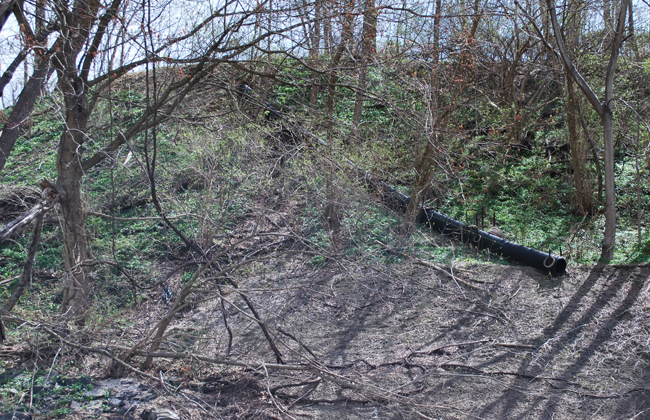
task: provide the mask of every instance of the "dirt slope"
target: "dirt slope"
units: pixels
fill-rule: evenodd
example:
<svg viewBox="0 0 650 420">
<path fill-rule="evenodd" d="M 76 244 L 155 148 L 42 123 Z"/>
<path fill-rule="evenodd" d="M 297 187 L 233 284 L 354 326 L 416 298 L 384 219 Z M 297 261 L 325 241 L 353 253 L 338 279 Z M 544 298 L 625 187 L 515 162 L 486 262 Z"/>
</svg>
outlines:
<svg viewBox="0 0 650 420">
<path fill-rule="evenodd" d="M 650 418 L 650 349 L 649 266 L 618 266 L 570 267 L 565 277 L 555 280 L 536 270 L 521 266 L 488 265 L 454 268 L 454 277 L 410 262 L 386 266 L 343 264 L 315 270 L 296 261 L 279 261 L 265 273 L 240 280 L 281 342 L 281 350 L 290 364 L 316 359 L 337 377 L 318 382 L 318 376 L 303 372 L 257 370 L 226 377 L 225 370 L 216 375 L 213 367 L 206 367 L 201 398 L 213 401 L 215 418 L 300 418 L 305 415 L 320 419 L 413 418 L 553 419 L 616 418 Z M 227 311 L 229 324 L 236 333 L 231 358 L 274 362 L 258 326 L 232 308 Z M 202 353 L 223 356 L 226 332 L 220 314 L 205 305 L 185 314 L 177 329 L 208 329 L 216 339 L 197 347 Z M 336 379 L 355 384 L 346 388 L 335 384 Z M 267 388 L 273 390 L 275 400 L 268 398 Z"/>
<path fill-rule="evenodd" d="M 562 278 L 552 278 L 539 271 L 523 266 L 491 264 L 432 268 L 410 261 L 385 265 L 373 260 L 362 262 L 343 259 L 313 268 L 308 259 L 283 257 L 253 266 L 236 276 L 240 290 L 248 295 L 273 335 L 289 369 L 279 368 L 264 336 L 235 291 L 224 296 L 227 322 L 234 334 L 230 354 L 222 309 L 216 300 L 199 303 L 175 317 L 161 351 L 180 353 L 189 351 L 199 356 L 248 363 L 248 368 L 202 360 L 159 358 L 147 373 L 165 381 L 126 378 L 129 387 L 147 390 L 121 399 L 124 389 L 102 389 L 100 378 L 109 375 L 109 360 L 92 354 L 83 355 L 84 374 L 92 376 L 97 389 L 90 391 L 100 399 L 73 401 L 68 418 L 137 418 L 145 409 L 168 408 L 186 419 L 285 419 L 296 418 L 337 419 L 413 419 L 417 418 L 468 419 L 650 419 L 650 265 L 571 267 Z M 119 353 L 113 343 L 118 335 L 121 343 L 135 343 L 169 308 L 154 288 L 149 300 L 132 313 L 124 327 L 106 331 L 92 345 Z M 177 277 L 170 286 L 178 288 L 181 280 Z"/>
</svg>

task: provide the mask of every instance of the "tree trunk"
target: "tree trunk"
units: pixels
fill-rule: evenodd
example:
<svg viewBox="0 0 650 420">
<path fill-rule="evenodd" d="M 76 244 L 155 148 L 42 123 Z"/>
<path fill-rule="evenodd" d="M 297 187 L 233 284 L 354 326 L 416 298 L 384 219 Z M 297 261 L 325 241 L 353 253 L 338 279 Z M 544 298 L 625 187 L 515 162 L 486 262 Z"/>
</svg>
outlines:
<svg viewBox="0 0 650 420">
<path fill-rule="evenodd" d="M 405 215 L 404 225 L 402 229 L 403 233 L 407 233 L 416 222 L 421 210 L 420 208 L 424 198 L 426 191 L 430 184 L 433 173 L 433 169 L 435 162 L 435 157 L 438 147 L 438 138 L 436 130 L 439 128 L 434 126 L 428 139 L 424 150 L 421 156 L 416 163 L 415 168 L 415 174 L 414 187 Z"/>
<path fill-rule="evenodd" d="M 560 56 L 564 64 L 568 75 L 574 79 L 592 106 L 600 116 L 603 129 L 604 145 L 605 189 L 605 232 L 602 244 L 601 259 L 606 260 L 613 260 L 615 239 L 616 217 L 616 200 L 615 187 L 613 125 L 613 115 L 611 105 L 613 98 L 613 87 L 615 71 L 617 66 L 617 61 L 623 39 L 627 14 L 627 7 L 631 7 L 630 0 L 622 0 L 617 22 L 614 39 L 611 45 L 611 53 L 605 78 L 605 95 L 603 103 L 577 70 L 566 48 L 558 22 L 554 4 L 550 0 L 546 0 Z"/>
<path fill-rule="evenodd" d="M 540 0 L 539 3 L 540 8 L 541 12 L 542 26 L 541 30 L 545 41 L 548 41 L 550 32 L 550 27 L 549 22 L 548 15 L 546 12 L 546 7 L 545 0 Z"/>
<path fill-rule="evenodd" d="M 318 64 L 318 60 L 320 53 L 322 14 L 322 0 L 316 0 L 315 5 L 315 16 L 312 28 L 312 34 L 310 53 L 310 62 L 311 66 L 316 67 Z M 312 116 L 315 116 L 317 111 L 318 105 L 319 81 L 319 73 L 315 71 L 311 71 L 310 105 L 310 112 Z"/>
<path fill-rule="evenodd" d="M 614 148 L 613 123 L 613 114 L 611 108 L 607 106 L 601 118 L 604 134 L 604 155 L 605 177 L 605 231 L 602 245 L 601 258 L 608 261 L 613 259 L 614 253 L 615 234 L 616 224 L 616 208 Z"/>
<path fill-rule="evenodd" d="M 45 210 L 37 216 L 32 236 L 32 240 L 28 252 L 25 264 L 19 282 L 8 300 L 5 304 L 3 310 L 7 313 L 11 311 L 22 295 L 32 276 L 32 269 L 41 235 Z"/>
<path fill-rule="evenodd" d="M 58 87 L 63 95 L 65 123 L 57 153 L 57 187 L 62 218 L 63 247 L 65 274 L 63 284 L 61 309 L 64 320 L 84 325 L 89 314 L 91 289 L 91 282 L 87 263 L 87 237 L 85 229 L 85 216 L 81 186 L 84 173 L 82 162 L 82 148 L 86 138 L 87 127 L 91 112 L 86 83 L 90 67 L 109 20 L 119 5 L 121 0 L 114 0 L 111 6 L 98 23 L 97 30 L 84 59 L 79 67 L 79 55 L 90 38 L 92 28 L 97 22 L 96 18 L 101 6 L 99 2 L 86 0 L 75 1 L 72 9 L 60 11 L 67 18 L 61 22 L 62 42 L 53 58 L 53 64 L 57 71 Z"/>
<path fill-rule="evenodd" d="M 63 224 L 64 261 L 66 272 L 63 287 L 62 312 L 67 319 L 75 320 L 78 324 L 84 324 L 88 314 L 91 286 L 88 268 L 85 264 L 87 256 L 87 242 L 81 185 L 83 173 L 80 150 L 83 144 L 89 116 L 88 109 L 88 100 L 83 81 L 73 70 L 66 73 L 59 71 L 59 86 L 64 95 L 66 123 L 59 146 L 57 158 L 57 170 L 58 174 L 57 189 L 59 193 Z"/>
<path fill-rule="evenodd" d="M 338 81 L 337 68 L 342 58 L 347 45 L 353 34 L 354 15 L 353 11 L 354 7 L 354 0 L 348 0 L 345 5 L 346 15 L 343 23 L 341 40 L 333 57 L 330 62 L 330 68 L 328 84 L 328 92 L 326 106 L 326 127 L 328 144 L 332 147 L 334 143 L 334 113 L 336 86 Z M 335 182 L 334 168 L 330 167 L 327 174 L 326 203 L 324 211 L 324 215 L 328 228 L 334 249 L 338 250 L 341 239 L 341 218 L 339 211 L 338 189 Z"/>
<path fill-rule="evenodd" d="M 632 4 L 628 9 L 628 35 L 632 44 L 632 49 L 634 53 L 634 57 L 636 62 L 641 61 L 639 53 L 638 44 L 635 34 L 634 24 L 633 9 Z"/>
<path fill-rule="evenodd" d="M 360 55 L 358 77 L 359 77 L 353 116 L 351 131 L 352 139 L 358 135 L 358 131 L 362 115 L 365 93 L 367 85 L 368 64 L 372 62 L 372 58 L 376 50 L 376 31 L 377 13 L 374 0 L 364 0 L 364 7 L 362 39 L 361 57 Z"/>
<path fill-rule="evenodd" d="M 614 77 L 617 65 L 617 61 L 622 44 L 627 14 L 627 7 L 632 7 L 630 0 L 622 0 L 615 31 L 615 36 L 611 46 L 611 53 L 606 75 L 605 80 L 605 99 L 602 105 L 601 117 L 604 135 L 605 194 L 605 231 L 602 245 L 601 258 L 608 261 L 613 259 L 614 255 L 616 220 L 615 164 L 614 159 L 614 143 L 612 102 L 614 98 L 613 91 Z"/>
<path fill-rule="evenodd" d="M 338 213 L 338 196 L 334 181 L 334 169 L 332 165 L 328 165 L 327 174 L 324 216 L 333 248 L 337 253 L 339 249 L 340 225 L 341 218 Z M 331 71 L 328 84 L 328 93 L 326 105 L 326 124 L 327 140 L 330 146 L 333 145 L 334 135 L 333 129 L 334 117 L 334 104 L 335 86 L 337 79 L 336 71 Z M 331 64 L 334 68 L 337 65 L 343 48 L 340 46 Z M 341 46 L 344 45 L 342 40 Z"/>
<path fill-rule="evenodd" d="M 36 0 L 35 11 L 35 32 L 37 36 L 37 44 L 34 46 L 38 49 L 42 50 L 47 48 L 47 38 L 43 39 L 42 34 L 46 34 L 46 27 L 45 14 L 46 0 Z M 43 59 L 42 55 L 37 53 L 34 57 L 34 66 L 38 67 Z"/>
<path fill-rule="evenodd" d="M 576 201 L 574 210 L 577 214 L 584 215 L 592 213 L 592 189 L 589 181 L 586 177 L 586 151 L 585 144 L 580 140 L 578 118 L 579 120 L 579 105 L 575 90 L 574 81 L 570 76 L 566 76 L 567 92 L 567 99 L 565 102 L 572 165 L 573 169 L 573 176 Z M 573 50 L 577 50 L 578 36 L 581 24 L 582 6 L 579 0 L 570 0 L 568 4 L 567 16 L 565 25 L 567 48 Z"/>
<path fill-rule="evenodd" d="M 580 140 L 578 128 L 577 98 L 573 83 L 573 79 L 567 76 L 567 99 L 565 106 L 569 136 L 574 185 L 576 197 L 576 205 L 575 212 L 581 215 L 592 214 L 592 189 L 589 185 L 589 181 L 586 177 L 586 168 L 585 163 L 586 159 L 585 146 Z"/>
<path fill-rule="evenodd" d="M 324 215 L 328 231 L 328 235 L 332 245 L 332 249 L 336 252 L 340 251 L 343 239 L 341 229 L 341 216 L 340 211 L 338 186 L 336 185 L 334 180 L 335 176 L 334 167 L 327 170 L 326 191 L 326 203 L 324 211 Z"/>
<path fill-rule="evenodd" d="M 440 27 L 441 15 L 441 0 L 436 0 L 436 5 L 434 21 L 433 58 L 433 67 L 430 82 L 428 103 L 429 114 L 427 117 L 430 121 L 430 131 L 427 136 L 427 142 L 424 150 L 421 156 L 416 160 L 415 169 L 415 178 L 413 191 L 405 215 L 404 224 L 402 229 L 403 233 L 408 233 L 416 221 L 420 213 L 420 207 L 426 190 L 429 186 L 432 176 L 432 169 L 435 162 L 435 157 L 438 147 L 438 131 L 445 116 L 438 115 L 439 102 L 438 99 L 439 84 L 437 74 L 437 64 L 439 60 Z"/>
<path fill-rule="evenodd" d="M 367 68 L 365 60 L 362 59 L 360 65 L 358 72 L 358 83 L 353 113 L 353 118 L 351 128 L 351 138 L 354 139 L 358 136 L 358 132 L 362 117 L 364 100 L 365 92 L 367 85 Z"/>
<path fill-rule="evenodd" d="M 327 54 L 330 55 L 332 46 L 332 16 L 331 3 L 327 2 L 321 1 L 321 13 L 323 28 L 323 36 L 324 48 Z"/>
<path fill-rule="evenodd" d="M 2 29 L 7 20 L 12 13 L 12 10 L 17 0 L 0 0 L 0 29 Z M 18 1 L 18 6 L 22 8 L 23 0 Z"/>
<path fill-rule="evenodd" d="M 601 159 L 599 155 L 597 146 L 595 142 L 591 136 L 589 132 L 587 124 L 581 111 L 580 110 L 580 115 L 581 125 L 583 129 L 585 140 L 589 143 L 592 155 L 592 158 L 595 164 L 596 169 L 597 183 L 597 199 L 596 206 L 600 206 L 603 202 L 603 177 L 601 167 Z"/>
<path fill-rule="evenodd" d="M 36 69 L 27 83 L 22 90 L 18 100 L 11 113 L 8 120 L 4 126 L 0 138 L 0 171 L 3 169 L 18 137 L 23 129 L 23 125 L 30 117 L 37 99 L 39 98 L 41 90 L 45 82 L 50 70 L 49 63 L 44 59 Z"/>
<path fill-rule="evenodd" d="M 605 28 L 605 33 L 613 29 L 612 21 L 611 6 L 611 0 L 603 0 L 603 17 Z"/>
</svg>

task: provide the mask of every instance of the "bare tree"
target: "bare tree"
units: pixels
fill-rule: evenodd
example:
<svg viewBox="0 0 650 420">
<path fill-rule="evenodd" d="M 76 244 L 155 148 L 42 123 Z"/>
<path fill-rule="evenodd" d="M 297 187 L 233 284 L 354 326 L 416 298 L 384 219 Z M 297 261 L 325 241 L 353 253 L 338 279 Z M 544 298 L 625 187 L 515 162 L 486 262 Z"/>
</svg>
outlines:
<svg viewBox="0 0 650 420">
<path fill-rule="evenodd" d="M 614 98 L 614 79 L 618 58 L 623 40 L 627 15 L 627 9 L 630 5 L 630 0 L 622 0 L 619 12 L 613 41 L 611 45 L 610 56 L 605 77 L 604 88 L 605 95 L 602 101 L 576 68 L 564 42 L 564 38 L 558 22 L 555 6 L 550 0 L 546 0 L 547 7 L 550 15 L 552 25 L 560 56 L 565 67 L 567 73 L 577 84 L 589 102 L 600 117 L 603 130 L 605 178 L 605 231 L 602 246 L 601 258 L 605 260 L 613 260 L 616 224 L 616 197 L 615 186 L 613 121 L 612 102 Z M 604 11 L 606 16 L 610 12 Z"/>
<path fill-rule="evenodd" d="M 63 98 L 63 131 L 57 154 L 57 177 L 56 185 L 63 221 L 64 258 L 66 273 L 63 289 L 62 311 L 68 318 L 83 323 L 88 313 L 92 285 L 87 262 L 87 236 L 85 230 L 85 215 L 81 184 L 84 174 L 141 131 L 165 121 L 192 88 L 220 62 L 227 61 L 271 35 L 269 31 L 249 39 L 237 34 L 255 13 L 256 5 L 249 10 L 230 11 L 235 2 L 227 1 L 187 32 L 177 37 L 162 38 L 158 46 L 146 49 L 145 54 L 134 53 L 118 68 L 113 67 L 111 58 L 120 47 L 121 33 L 126 29 L 116 17 L 131 14 L 145 15 L 145 5 L 115 0 L 105 5 L 89 0 L 78 0 L 72 3 L 55 0 L 51 5 L 49 27 L 55 28 L 58 36 L 50 50 L 43 52 L 34 73 L 23 89 L 17 105 L 12 112 L 0 138 L 3 155 L 0 163 L 4 163 L 21 131 L 21 124 L 28 119 L 51 67 L 56 71 L 58 88 Z M 185 71 L 168 71 L 169 79 L 165 87 L 156 94 L 142 116 L 129 127 L 119 132 L 115 139 L 100 152 L 84 160 L 82 148 L 89 140 L 88 125 L 103 90 L 128 71 L 146 63 L 161 61 L 193 66 Z M 205 47 L 190 49 L 184 58 L 162 55 L 170 46 L 192 41 L 192 36 L 213 32 Z M 30 23 L 15 6 L 13 12 L 29 33 L 33 33 Z M 130 34 L 135 46 L 143 40 L 144 29 L 140 34 Z M 212 25 L 217 20 L 229 23 L 219 32 L 214 31 L 220 25 Z M 35 24 L 41 27 L 44 13 L 39 11 Z"/>
<path fill-rule="evenodd" d="M 334 134 L 334 111 L 336 91 L 336 87 L 338 79 L 338 67 L 352 37 L 354 28 L 354 0 L 349 0 L 345 2 L 343 12 L 340 16 L 342 20 L 341 25 L 341 36 L 340 41 L 329 64 L 329 74 L 327 87 L 326 116 L 326 122 L 327 138 L 330 145 L 333 144 Z M 335 249 L 339 248 L 341 221 L 341 217 L 339 209 L 338 197 L 336 184 L 334 178 L 333 168 L 329 167 L 326 182 L 326 202 L 324 216 L 327 222 L 329 232 Z"/>
<path fill-rule="evenodd" d="M 593 188 L 590 181 L 587 176 L 586 157 L 587 159 L 587 148 L 584 141 L 580 141 L 579 104 L 575 89 L 575 83 L 572 77 L 566 77 L 567 93 L 567 99 L 565 102 L 565 107 L 571 152 L 571 159 L 573 170 L 574 187 L 576 196 L 576 202 L 575 211 L 580 215 L 592 214 L 594 210 L 592 202 L 593 192 Z M 565 28 L 568 47 L 575 51 L 578 39 L 578 32 L 581 26 L 583 10 L 579 1 L 570 1 L 567 16 Z"/>
<path fill-rule="evenodd" d="M 0 171 L 3 169 L 17 139 L 23 131 L 29 120 L 35 104 L 44 86 L 52 71 L 49 61 L 60 44 L 59 38 L 48 51 L 46 47 L 46 40 L 58 25 L 54 21 L 47 25 L 44 21 L 44 3 L 39 0 L 36 5 L 36 18 L 34 24 L 35 32 L 32 28 L 23 10 L 24 1 L 4 1 L 0 7 L 0 13 L 3 17 L 0 23 L 0 29 L 9 16 L 13 13 L 20 28 L 23 37 L 26 41 L 26 46 L 19 52 L 0 78 L 0 97 L 5 88 L 11 81 L 17 69 L 24 61 L 30 53 L 34 53 L 35 57 L 33 72 L 23 87 L 16 103 L 3 128 L 0 137 Z"/>
<path fill-rule="evenodd" d="M 415 165 L 415 178 L 413 192 L 405 215 L 405 231 L 408 231 L 419 215 L 421 205 L 425 191 L 428 187 L 432 176 L 436 156 L 440 149 L 438 141 L 439 132 L 444 128 L 446 114 L 452 110 L 448 107 L 444 107 L 439 98 L 439 85 L 438 66 L 440 55 L 440 32 L 442 9 L 442 0 L 436 0 L 433 25 L 432 66 L 430 80 L 426 90 L 427 114 L 426 118 L 427 134 L 426 142 L 423 153 L 417 158 Z"/>
<path fill-rule="evenodd" d="M 415 165 L 415 177 L 411 199 L 408 205 L 404 222 L 404 230 L 407 231 L 416 220 L 420 213 L 422 204 L 430 190 L 435 167 L 440 166 L 441 158 L 445 148 L 443 142 L 444 136 L 452 114 L 456 107 L 456 102 L 462 91 L 471 86 L 474 63 L 471 52 L 474 41 L 482 15 L 479 10 L 481 2 L 475 1 L 473 8 L 472 25 L 457 33 L 457 42 L 462 45 L 453 55 L 453 59 L 444 63 L 439 59 L 444 48 L 441 44 L 442 9 L 443 5 L 441 1 L 436 0 L 433 25 L 433 43 L 431 47 L 431 62 L 428 66 L 428 79 L 423 91 L 426 105 L 426 116 L 421 124 L 426 134 L 423 151 L 416 156 Z"/>
<path fill-rule="evenodd" d="M 318 66 L 320 51 L 321 39 L 322 13 L 322 0 L 316 0 L 314 4 L 314 18 L 311 24 L 310 38 L 310 48 L 309 52 L 310 56 L 310 65 L 314 67 Z M 310 86 L 310 113 L 315 114 L 317 110 L 317 106 L 319 89 L 319 73 L 315 70 L 311 70 L 311 76 L 312 80 Z"/>
<path fill-rule="evenodd" d="M 358 80 L 358 86 L 356 94 L 351 131 L 351 135 L 354 139 L 357 135 L 362 115 L 369 66 L 377 49 L 376 35 L 377 37 L 377 9 L 374 0 L 364 0 L 363 19 L 363 25 L 361 39 L 361 46 L 359 59 Z"/>
</svg>

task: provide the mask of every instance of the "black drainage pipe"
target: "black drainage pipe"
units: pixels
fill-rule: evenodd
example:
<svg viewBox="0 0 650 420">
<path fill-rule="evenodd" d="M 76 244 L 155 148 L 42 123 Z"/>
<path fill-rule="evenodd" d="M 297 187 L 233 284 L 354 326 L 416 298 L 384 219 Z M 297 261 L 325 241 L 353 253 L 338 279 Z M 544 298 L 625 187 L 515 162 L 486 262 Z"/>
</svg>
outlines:
<svg viewBox="0 0 650 420">
<path fill-rule="evenodd" d="M 438 213 L 431 209 L 424 209 L 420 215 L 419 222 L 424 223 L 446 235 L 452 236 L 464 243 L 470 244 L 480 250 L 488 250 L 508 260 L 514 261 L 549 272 L 553 276 L 564 275 L 567 264 L 563 257 L 554 255 L 511 242 L 481 230 L 474 226 L 470 226 Z"/>
<path fill-rule="evenodd" d="M 418 222 L 426 224 L 444 234 L 453 236 L 462 242 L 470 244 L 481 250 L 486 249 L 508 260 L 531 266 L 547 272 L 554 276 L 559 276 L 565 273 L 567 262 L 563 257 L 545 253 L 525 246 L 513 243 L 478 229 L 477 227 L 467 225 L 436 212 L 431 209 L 422 209 Z M 384 200 L 392 207 L 405 212 L 408 205 L 410 198 L 382 181 L 377 181 L 370 178 L 368 183 L 375 185 L 384 195 Z M 327 146 L 326 142 L 296 123 L 290 124 L 303 133 L 312 138 L 322 145 Z M 267 102 L 266 109 L 278 119 L 289 122 L 284 115 Z M 249 95 L 253 93 L 252 89 L 246 85 L 237 85 L 236 89 L 240 95 Z M 361 174 L 367 173 L 350 159 L 346 159 L 347 163 Z"/>
<path fill-rule="evenodd" d="M 549 273 L 553 276 L 560 276 L 564 274 L 568 263 L 562 256 L 552 255 L 550 251 L 546 253 L 521 245 L 511 242 L 481 230 L 474 226 L 468 225 L 450 218 L 431 209 L 425 209 L 421 211 L 418 222 L 425 224 L 445 235 L 452 236 L 463 243 L 469 244 L 481 250 L 487 250 L 508 260 L 531 266 Z M 381 181 L 379 185 L 391 205 L 403 211 L 408 205 L 410 198 Z"/>
</svg>

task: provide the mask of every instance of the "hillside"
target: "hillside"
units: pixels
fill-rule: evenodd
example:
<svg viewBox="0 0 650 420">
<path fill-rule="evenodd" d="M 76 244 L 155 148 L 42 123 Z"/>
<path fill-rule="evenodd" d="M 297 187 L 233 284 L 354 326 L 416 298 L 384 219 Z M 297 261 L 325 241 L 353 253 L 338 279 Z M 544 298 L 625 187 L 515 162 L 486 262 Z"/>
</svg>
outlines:
<svg viewBox="0 0 650 420">
<path fill-rule="evenodd" d="M 57 207 L 47 213 L 30 284 L 17 306 L 5 318 L 8 339 L 0 346 L 2 413 L 17 409 L 39 418 L 137 418 L 146 410 L 169 409 L 184 418 L 486 418 L 642 418 L 647 410 L 650 332 L 645 326 L 648 316 L 649 240 L 637 241 L 632 155 L 619 154 L 621 209 L 616 258 L 611 264 L 597 264 L 604 214 L 575 215 L 567 148 L 548 146 L 562 128 L 547 127 L 525 147 L 513 147 L 500 133 L 473 129 L 466 142 L 451 140 L 424 205 L 483 229 L 498 225 L 509 240 L 568 258 L 568 273 L 558 278 L 475 249 L 423 227 L 405 228 L 403 218 L 348 160 L 408 194 L 416 176 L 413 166 L 418 150 L 399 108 L 375 103 L 366 104 L 367 128 L 352 142 L 343 121 L 354 98 L 342 97 L 338 104 L 337 136 L 329 140 L 325 123 L 305 112 L 306 92 L 286 83 L 242 97 L 237 91 L 238 73 L 214 72 L 153 132 L 140 133 L 84 175 L 82 186 L 93 302 L 86 325 L 79 326 L 61 316 L 61 285 L 66 273 L 62 255 L 62 216 Z M 40 201 L 39 180 L 56 180 L 56 152 L 64 121 L 56 92 L 39 100 L 31 128 L 20 139 L 1 174 L 0 220 L 7 224 Z M 141 116 L 145 109 L 145 74 L 124 77 L 97 106 L 102 110 L 91 122 L 82 154 L 91 157 Z M 32 237 L 30 225 L 2 244 L 0 300 L 6 302 L 19 279 Z M 263 118 L 269 111 L 265 96 L 285 119 Z M 153 333 L 163 332 L 157 348 L 151 348 Z M 325 146 L 296 126 L 329 141 Z M 152 177 L 160 207 L 153 201 Z M 149 173 L 155 152 L 154 177 Z"/>
</svg>

